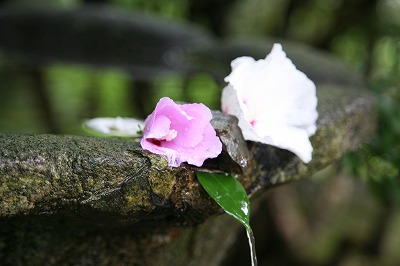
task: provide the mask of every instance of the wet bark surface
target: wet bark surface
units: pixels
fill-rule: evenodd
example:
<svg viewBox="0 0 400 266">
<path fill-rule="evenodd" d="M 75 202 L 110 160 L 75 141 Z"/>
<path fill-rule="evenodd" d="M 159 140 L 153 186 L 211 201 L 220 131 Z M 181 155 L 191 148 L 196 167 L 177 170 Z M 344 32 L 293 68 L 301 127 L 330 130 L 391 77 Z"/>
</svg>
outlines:
<svg viewBox="0 0 400 266">
<path fill-rule="evenodd" d="M 182 229 L 200 224 L 211 217 L 221 213 L 219 208 L 202 189 L 195 177 L 195 169 L 188 166 L 170 168 L 163 157 L 144 152 L 137 143 L 126 139 L 73 136 L 41 135 L 0 135 L 0 158 L 1 194 L 0 214 L 1 218 L 0 257 L 2 261 L 11 262 L 19 261 L 22 266 L 26 259 L 37 265 L 47 263 L 51 257 L 51 264 L 76 264 L 95 265 L 130 264 L 137 260 L 141 263 L 153 258 L 146 255 L 151 250 L 151 255 L 160 247 L 178 237 L 188 240 L 184 248 L 192 241 L 188 234 L 197 229 Z M 375 128 L 374 115 L 374 98 L 364 91 L 339 87 L 321 86 L 318 90 L 320 116 L 316 135 L 312 137 L 314 152 L 313 161 L 306 165 L 289 152 L 257 143 L 245 143 L 234 118 L 215 112 L 213 123 L 224 144 L 224 152 L 219 158 L 208 161 L 205 165 L 208 169 L 228 171 L 235 173 L 251 195 L 265 188 L 307 177 L 338 159 L 343 153 L 354 149 L 372 137 Z"/>
</svg>

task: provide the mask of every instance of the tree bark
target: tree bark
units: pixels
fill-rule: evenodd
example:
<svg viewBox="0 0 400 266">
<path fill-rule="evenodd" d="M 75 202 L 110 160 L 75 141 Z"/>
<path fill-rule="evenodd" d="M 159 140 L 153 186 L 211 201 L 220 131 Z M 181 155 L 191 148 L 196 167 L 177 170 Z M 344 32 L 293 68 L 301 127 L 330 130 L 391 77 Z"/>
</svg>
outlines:
<svg viewBox="0 0 400 266">
<path fill-rule="evenodd" d="M 73 216 L 77 216 L 94 224 L 135 225 L 138 230 L 142 228 L 151 228 L 155 225 L 165 227 L 184 226 L 198 224 L 211 215 L 218 213 L 218 208 L 209 198 L 198 183 L 194 173 L 197 169 L 186 165 L 176 168 L 168 167 L 167 162 L 163 157 L 143 151 L 137 142 L 125 139 L 76 136 L 38 135 L 0 135 L 0 175 L 2 183 L 0 210 L 0 217 L 11 217 L 30 214 L 38 215 L 60 213 Z M 246 143 L 243 139 L 235 118 L 215 111 L 213 123 L 224 144 L 224 151 L 218 159 L 206 161 L 205 168 L 237 174 L 249 193 L 253 194 L 263 187 L 289 182 L 316 172 L 340 157 L 345 152 L 355 149 L 372 136 L 375 127 L 374 118 L 374 100 L 372 96 L 361 90 L 327 86 L 318 88 L 319 108 L 318 132 L 312 138 L 314 150 L 312 163 L 307 164 L 301 163 L 299 159 L 289 152 L 258 143 Z"/>
</svg>

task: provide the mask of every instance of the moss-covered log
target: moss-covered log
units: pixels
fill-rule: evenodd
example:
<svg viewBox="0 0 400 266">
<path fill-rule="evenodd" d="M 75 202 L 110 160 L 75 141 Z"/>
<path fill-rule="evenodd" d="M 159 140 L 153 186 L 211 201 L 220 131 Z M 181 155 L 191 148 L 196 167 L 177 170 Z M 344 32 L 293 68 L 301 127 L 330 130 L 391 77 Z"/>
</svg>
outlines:
<svg viewBox="0 0 400 266">
<path fill-rule="evenodd" d="M 206 195 L 197 182 L 194 173 L 195 169 L 187 165 L 177 168 L 168 167 L 166 158 L 143 151 L 138 142 L 125 139 L 75 136 L 37 135 L 0 135 L 0 176 L 2 185 L 0 191 L 2 200 L 0 204 L 0 217 L 11 217 L 23 215 L 47 215 L 57 213 L 76 217 L 98 225 L 135 225 L 136 231 L 145 228 L 177 226 L 198 224 L 210 215 L 218 212 L 216 206 Z M 240 174 L 247 166 L 249 155 L 247 148 L 238 128 L 234 117 L 226 116 L 216 112 L 214 122 L 220 133 L 222 140 L 228 145 L 219 159 L 205 164 L 214 169 L 229 171 Z M 247 180 L 243 174 L 242 180 Z"/>
<path fill-rule="evenodd" d="M 86 259 L 88 265 L 134 264 L 135 259 L 142 263 L 149 259 L 148 252 L 141 249 L 152 250 L 180 235 L 176 228 L 203 223 L 206 218 L 221 212 L 216 205 L 201 188 L 194 175 L 194 169 L 188 166 L 170 168 L 163 157 L 144 152 L 136 142 L 123 139 L 73 136 L 35 135 L 0 135 L 0 176 L 1 180 L 0 195 L 1 234 L 0 239 L 0 260 L 25 266 L 28 260 L 35 265 L 42 265 L 51 259 L 51 264 L 81 264 Z M 223 139 L 225 151 L 218 159 L 207 162 L 208 168 L 224 167 L 225 172 L 232 168 L 252 195 L 261 188 L 296 180 L 323 168 L 349 150 L 354 150 L 362 143 L 370 139 L 374 131 L 374 98 L 363 90 L 328 86 L 322 86 L 318 88 L 319 110 L 318 130 L 312 141 L 314 148 L 314 160 L 309 164 L 303 164 L 291 153 L 264 145 L 250 144 L 250 153 L 253 159 L 249 159 L 249 152 L 237 126 L 235 118 L 215 112 L 213 124 Z M 194 232 L 190 230 L 179 237 L 190 242 Z"/>
<path fill-rule="evenodd" d="M 159 226 L 172 226 L 197 224 L 218 211 L 197 183 L 194 173 L 195 169 L 188 166 L 169 168 L 164 157 L 144 152 L 136 142 L 124 139 L 75 136 L 33 135 L 0 135 L 0 160 L 1 192 L 0 217 L 10 217 L 29 214 L 45 214 L 60 213 L 75 216 L 97 224 L 135 225 L 137 229 L 144 227 L 152 227 L 154 222 Z M 250 154 L 237 126 L 235 118 L 214 112 L 214 125 L 221 136 L 225 147 L 223 155 L 206 163 L 206 167 L 236 173 L 252 194 L 262 187 L 292 181 L 321 169 L 338 158 L 345 152 L 356 148 L 371 137 L 374 131 L 374 99 L 362 90 L 349 89 L 329 86 L 318 88 L 319 108 L 318 132 L 312 139 L 315 150 L 313 161 L 309 164 L 302 164 L 292 153 L 260 144 L 250 144 Z"/>
</svg>

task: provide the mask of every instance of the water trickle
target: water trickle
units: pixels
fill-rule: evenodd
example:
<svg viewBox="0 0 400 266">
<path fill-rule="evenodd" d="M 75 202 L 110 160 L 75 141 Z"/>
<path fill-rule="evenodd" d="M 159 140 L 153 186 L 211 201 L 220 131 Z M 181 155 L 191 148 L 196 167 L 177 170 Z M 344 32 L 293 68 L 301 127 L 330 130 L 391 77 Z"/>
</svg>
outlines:
<svg viewBox="0 0 400 266">
<path fill-rule="evenodd" d="M 257 261 L 255 245 L 255 239 L 252 231 L 250 230 L 246 230 L 247 235 L 249 244 L 251 260 L 251 264 L 252 266 L 256 266 L 258 265 Z"/>
</svg>

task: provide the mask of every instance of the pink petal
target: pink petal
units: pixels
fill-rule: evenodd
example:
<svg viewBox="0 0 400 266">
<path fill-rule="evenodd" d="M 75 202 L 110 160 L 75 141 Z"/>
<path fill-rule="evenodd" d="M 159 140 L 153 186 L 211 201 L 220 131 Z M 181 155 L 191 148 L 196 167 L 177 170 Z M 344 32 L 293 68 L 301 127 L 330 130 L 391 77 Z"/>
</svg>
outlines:
<svg viewBox="0 0 400 266">
<path fill-rule="evenodd" d="M 156 154 L 165 155 L 170 166 L 179 166 L 183 161 L 200 167 L 206 159 L 218 157 L 222 150 L 222 145 L 214 129 L 210 123 L 212 116 L 211 112 L 207 107 L 202 104 L 190 104 L 178 105 L 170 99 L 165 97 L 160 100 L 152 114 L 145 121 L 146 126 L 144 132 L 144 136 L 141 142 L 142 148 Z"/>
<path fill-rule="evenodd" d="M 162 138 L 168 134 L 171 122 L 166 116 L 160 115 L 162 116 L 155 116 L 151 119 L 151 123 L 147 128 L 146 126 L 146 130 L 143 135 L 147 138 Z"/>
</svg>

